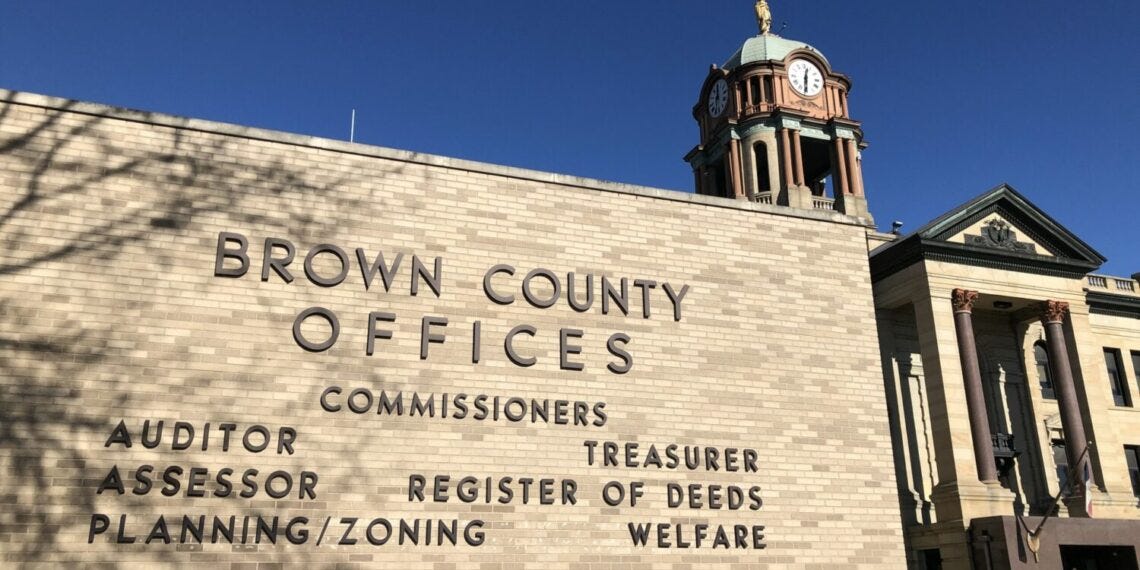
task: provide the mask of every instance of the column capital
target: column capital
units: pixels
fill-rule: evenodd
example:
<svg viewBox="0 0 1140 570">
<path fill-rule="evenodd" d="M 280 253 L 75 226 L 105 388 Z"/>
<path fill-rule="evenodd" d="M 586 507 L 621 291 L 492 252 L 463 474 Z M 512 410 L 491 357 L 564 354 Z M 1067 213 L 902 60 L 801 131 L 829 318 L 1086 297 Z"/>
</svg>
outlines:
<svg viewBox="0 0 1140 570">
<path fill-rule="evenodd" d="M 953 289 L 951 296 L 951 300 L 955 313 L 972 313 L 973 307 L 978 297 L 979 293 L 975 291 L 963 289 Z"/>
<path fill-rule="evenodd" d="M 1069 311 L 1069 302 L 1053 300 L 1047 300 L 1040 305 L 1042 322 L 1046 324 L 1055 323 L 1062 323 L 1066 315 Z"/>
</svg>

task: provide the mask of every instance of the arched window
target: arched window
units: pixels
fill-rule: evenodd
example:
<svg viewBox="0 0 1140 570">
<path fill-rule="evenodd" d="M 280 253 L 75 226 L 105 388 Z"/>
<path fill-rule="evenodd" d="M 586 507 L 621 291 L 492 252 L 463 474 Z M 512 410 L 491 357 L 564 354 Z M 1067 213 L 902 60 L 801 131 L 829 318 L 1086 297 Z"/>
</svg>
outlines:
<svg viewBox="0 0 1140 570">
<path fill-rule="evenodd" d="M 1034 346 L 1034 352 L 1037 374 L 1041 389 L 1042 397 L 1049 399 L 1055 399 L 1054 386 L 1051 376 L 1048 352 L 1043 341 L 1038 341 Z"/>
<path fill-rule="evenodd" d="M 757 182 L 756 191 L 760 193 L 766 193 L 771 192 L 769 175 L 768 159 L 769 161 L 767 146 L 762 142 L 757 142 L 753 148 L 753 158 L 755 169 Z"/>
</svg>

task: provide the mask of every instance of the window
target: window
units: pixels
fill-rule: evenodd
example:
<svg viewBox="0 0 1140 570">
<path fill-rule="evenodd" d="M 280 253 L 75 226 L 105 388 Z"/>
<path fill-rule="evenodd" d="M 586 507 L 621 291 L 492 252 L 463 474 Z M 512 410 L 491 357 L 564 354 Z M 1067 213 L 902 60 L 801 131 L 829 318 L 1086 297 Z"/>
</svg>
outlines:
<svg viewBox="0 0 1140 570">
<path fill-rule="evenodd" d="M 1126 445 L 1124 448 L 1126 461 L 1132 488 L 1134 496 L 1140 497 L 1140 446 Z"/>
<path fill-rule="evenodd" d="M 1052 381 L 1048 353 L 1043 341 L 1038 341 L 1034 346 L 1034 354 L 1038 378 L 1043 398 L 1052 399 L 1056 398 Z"/>
<path fill-rule="evenodd" d="M 942 560 L 940 556 L 940 550 L 936 548 L 934 549 L 927 549 L 919 550 L 919 559 L 918 557 L 919 570 L 941 570 L 942 566 Z"/>
<path fill-rule="evenodd" d="M 1065 491 L 1068 481 L 1068 461 L 1065 440 L 1058 439 L 1054 439 L 1051 443 L 1053 459 L 1055 466 L 1055 471 L 1060 489 Z"/>
<path fill-rule="evenodd" d="M 1116 349 L 1105 348 L 1104 353 L 1107 371 L 1115 405 L 1128 407 L 1132 406 L 1131 398 L 1123 372 L 1123 367 L 1121 361 L 1120 351 Z"/>
<path fill-rule="evenodd" d="M 1132 351 L 1131 353 L 1131 357 L 1133 369 L 1133 372 L 1138 389 L 1140 389 L 1140 352 Z"/>
<path fill-rule="evenodd" d="M 768 155 L 767 147 L 762 141 L 755 144 L 753 151 L 754 153 L 754 160 L 757 182 L 756 192 L 763 193 L 771 192 L 768 163 L 769 158 Z"/>
</svg>

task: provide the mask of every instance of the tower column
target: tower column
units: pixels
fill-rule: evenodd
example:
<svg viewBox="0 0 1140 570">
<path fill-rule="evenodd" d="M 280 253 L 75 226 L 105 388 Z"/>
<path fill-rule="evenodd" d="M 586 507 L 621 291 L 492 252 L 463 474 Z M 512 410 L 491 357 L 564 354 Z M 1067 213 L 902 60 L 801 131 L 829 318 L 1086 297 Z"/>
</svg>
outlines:
<svg viewBox="0 0 1140 570">
<path fill-rule="evenodd" d="M 848 139 L 844 139 L 846 155 L 846 162 L 850 189 L 850 193 L 857 196 L 863 196 L 862 183 L 857 155 L 857 146 L 854 140 Z"/>
<path fill-rule="evenodd" d="M 780 152 L 782 163 L 782 175 L 781 177 L 782 187 L 786 189 L 794 185 L 793 176 L 793 168 L 791 156 L 791 147 L 789 133 L 789 129 L 785 128 L 780 128 Z"/>
<path fill-rule="evenodd" d="M 731 87 L 730 86 L 732 98 L 734 105 L 731 109 L 734 109 L 737 116 L 743 115 L 744 105 L 744 96 L 743 89 L 738 86 L 740 85 L 735 85 Z M 731 110 L 726 110 L 725 113 L 729 114 Z"/>
<path fill-rule="evenodd" d="M 958 348 L 966 394 L 966 401 L 976 465 L 979 478 L 983 483 L 997 483 L 998 479 L 992 441 L 989 426 L 972 321 L 972 309 L 979 292 L 955 288 L 952 292 L 952 300 Z"/>
<path fill-rule="evenodd" d="M 795 174 L 794 183 L 797 186 L 804 186 L 806 183 L 803 168 L 803 160 L 800 133 L 798 130 L 791 130 L 792 154 Z"/>
<path fill-rule="evenodd" d="M 731 188 L 732 197 L 737 198 L 744 197 L 745 193 L 743 188 L 741 172 L 742 170 L 742 163 L 740 149 L 740 141 L 734 138 L 729 141 L 729 154 L 728 158 L 729 178 L 729 184 Z"/>
<path fill-rule="evenodd" d="M 1063 322 L 1070 305 L 1066 302 L 1050 300 L 1042 304 L 1042 322 L 1045 328 L 1048 357 L 1059 405 L 1068 462 L 1070 469 L 1069 477 L 1080 481 L 1083 464 L 1091 460 L 1085 452 L 1088 444 L 1081 415 L 1069 358 Z M 1084 501 L 1067 501 L 1070 517 L 1089 517 Z M 1090 489 L 1084 488 L 1083 492 L 1086 497 Z"/>
<path fill-rule="evenodd" d="M 837 190 L 836 199 L 840 198 L 840 195 L 846 195 L 850 193 L 848 183 L 845 147 L 843 139 L 835 138 L 833 147 L 835 155 L 833 167 L 836 180 Z"/>
</svg>

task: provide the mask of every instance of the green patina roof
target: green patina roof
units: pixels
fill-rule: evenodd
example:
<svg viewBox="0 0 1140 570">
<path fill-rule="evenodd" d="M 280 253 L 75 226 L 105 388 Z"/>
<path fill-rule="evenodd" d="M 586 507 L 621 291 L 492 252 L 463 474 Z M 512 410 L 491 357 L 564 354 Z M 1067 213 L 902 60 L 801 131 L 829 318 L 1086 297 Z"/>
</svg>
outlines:
<svg viewBox="0 0 1140 570">
<path fill-rule="evenodd" d="M 826 62 L 826 58 L 810 45 L 800 41 L 783 38 L 774 34 L 766 34 L 749 38 L 728 60 L 722 67 L 727 70 L 731 70 L 739 66 L 755 62 L 782 60 L 791 52 L 798 49 L 806 49 L 813 52 Z"/>
</svg>

